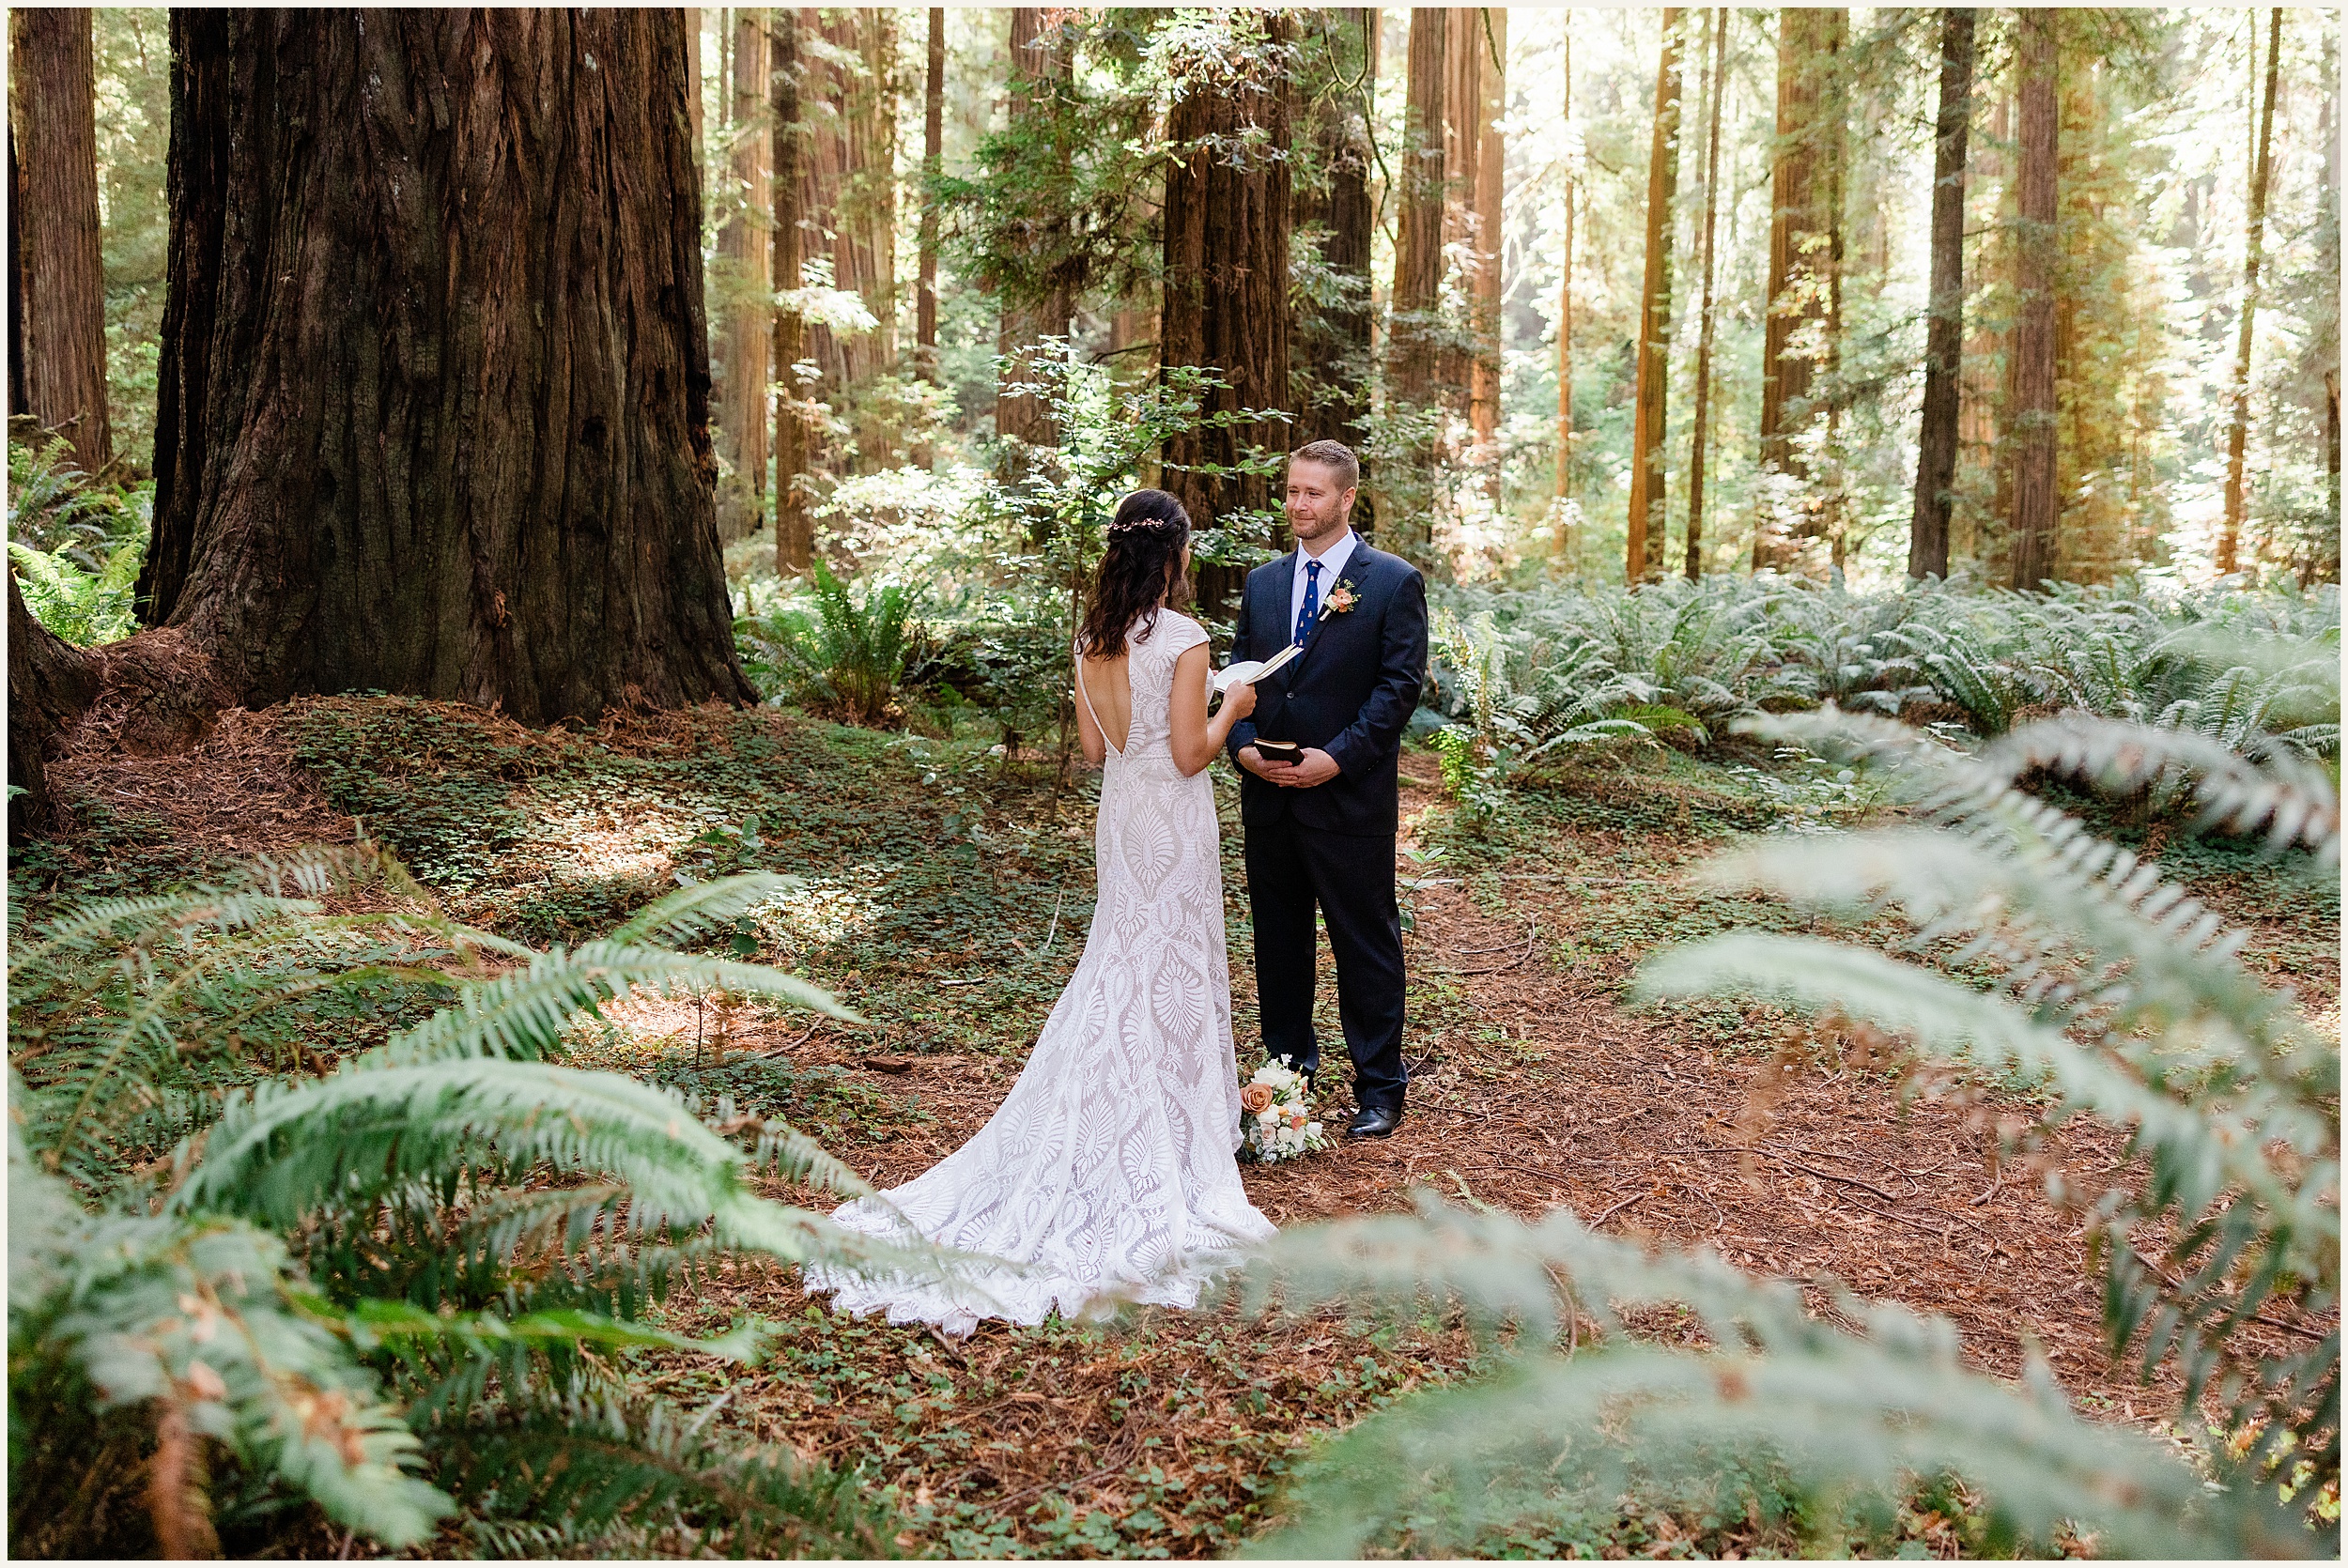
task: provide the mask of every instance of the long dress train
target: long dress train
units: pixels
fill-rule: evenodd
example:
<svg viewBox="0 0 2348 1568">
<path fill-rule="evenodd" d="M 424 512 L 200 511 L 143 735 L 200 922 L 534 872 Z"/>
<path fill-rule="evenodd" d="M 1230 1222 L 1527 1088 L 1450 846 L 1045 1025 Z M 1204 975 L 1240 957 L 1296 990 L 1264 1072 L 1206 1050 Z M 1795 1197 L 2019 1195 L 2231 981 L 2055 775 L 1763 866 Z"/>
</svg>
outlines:
<svg viewBox="0 0 2348 1568">
<path fill-rule="evenodd" d="M 806 1270 L 810 1288 L 833 1292 L 833 1307 L 858 1314 L 884 1310 L 891 1322 L 928 1322 L 959 1336 L 988 1315 L 1033 1325 L 1055 1308 L 1071 1317 L 1108 1299 L 1192 1307 L 1205 1280 L 1275 1229 L 1246 1199 L 1235 1160 L 1241 1116 L 1232 1035 L 1217 820 L 1211 779 L 1179 773 L 1168 749 L 1170 699 L 1177 659 L 1208 637 L 1194 620 L 1163 609 L 1136 624 L 1128 660 L 1132 718 L 1124 749 L 1108 750 L 1096 827 L 1098 903 L 1080 962 L 1000 1109 L 966 1145 L 908 1184 L 837 1209 L 839 1223 L 878 1237 L 929 1241 L 1022 1267 L 971 1271 L 959 1288 L 903 1276 L 869 1282 L 816 1267 Z"/>
</svg>

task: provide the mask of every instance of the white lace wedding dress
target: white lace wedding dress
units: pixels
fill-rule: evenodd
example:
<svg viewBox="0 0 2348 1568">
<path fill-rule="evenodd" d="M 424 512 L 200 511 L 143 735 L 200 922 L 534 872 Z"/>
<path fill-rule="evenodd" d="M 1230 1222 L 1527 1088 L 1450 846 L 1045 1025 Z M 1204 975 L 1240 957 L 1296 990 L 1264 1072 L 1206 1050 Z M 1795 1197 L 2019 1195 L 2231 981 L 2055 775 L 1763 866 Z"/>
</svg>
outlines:
<svg viewBox="0 0 2348 1568">
<path fill-rule="evenodd" d="M 1208 638 L 1196 621 L 1161 609 L 1151 630 L 1130 642 L 1131 722 L 1125 746 L 1107 755 L 1096 829 L 1098 903 L 1083 955 L 1021 1074 L 994 1117 L 963 1147 L 906 1185 L 840 1207 L 834 1219 L 856 1231 L 904 1240 L 913 1237 L 1018 1266 L 966 1271 L 958 1288 L 904 1277 L 866 1282 L 815 1267 L 806 1270 L 811 1289 L 832 1291 L 834 1308 L 967 1334 L 982 1316 L 1035 1324 L 1055 1308 L 1072 1317 L 1106 1299 L 1195 1306 L 1202 1283 L 1275 1228 L 1247 1201 L 1235 1162 L 1241 1116 L 1232 1036 L 1217 816 L 1208 776 L 1182 776 L 1169 754 L 1169 707 L 1177 659 Z"/>
</svg>

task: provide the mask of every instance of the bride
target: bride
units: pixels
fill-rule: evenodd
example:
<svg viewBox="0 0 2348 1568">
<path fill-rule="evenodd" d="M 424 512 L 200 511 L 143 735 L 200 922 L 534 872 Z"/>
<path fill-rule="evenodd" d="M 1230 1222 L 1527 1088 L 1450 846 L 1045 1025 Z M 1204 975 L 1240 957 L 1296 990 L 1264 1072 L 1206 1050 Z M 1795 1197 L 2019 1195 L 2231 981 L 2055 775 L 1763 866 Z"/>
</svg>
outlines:
<svg viewBox="0 0 2348 1568">
<path fill-rule="evenodd" d="M 1150 488 L 1128 495 L 1116 511 L 1074 651 L 1078 724 L 1087 759 L 1105 765 L 1096 831 L 1098 904 L 1080 963 L 1001 1108 L 965 1146 L 908 1184 L 837 1209 L 838 1223 L 879 1237 L 929 1242 L 1012 1265 L 965 1268 L 951 1283 L 902 1276 L 865 1281 L 811 1267 L 809 1287 L 832 1292 L 834 1308 L 965 1335 L 988 1315 L 1030 1324 L 1115 1299 L 1195 1306 L 1202 1282 L 1275 1228 L 1246 1199 L 1236 1166 L 1241 1115 L 1233 1047 L 1216 809 L 1206 766 L 1256 701 L 1252 686 L 1235 684 L 1209 718 L 1209 638 L 1197 623 L 1166 607 L 1187 576 L 1190 519 L 1173 496 Z"/>
</svg>

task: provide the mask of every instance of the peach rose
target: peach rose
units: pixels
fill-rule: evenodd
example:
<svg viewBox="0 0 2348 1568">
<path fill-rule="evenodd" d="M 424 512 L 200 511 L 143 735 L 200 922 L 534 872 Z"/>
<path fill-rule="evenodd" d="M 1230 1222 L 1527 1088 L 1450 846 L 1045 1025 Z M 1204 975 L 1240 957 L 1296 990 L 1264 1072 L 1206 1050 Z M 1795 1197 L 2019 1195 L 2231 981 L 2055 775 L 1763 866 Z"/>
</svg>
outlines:
<svg viewBox="0 0 2348 1568">
<path fill-rule="evenodd" d="M 1244 1111 L 1253 1115 L 1260 1115 L 1271 1108 L 1274 1099 L 1274 1092 L 1269 1084 L 1251 1083 L 1242 1087 L 1241 1099 Z"/>
</svg>

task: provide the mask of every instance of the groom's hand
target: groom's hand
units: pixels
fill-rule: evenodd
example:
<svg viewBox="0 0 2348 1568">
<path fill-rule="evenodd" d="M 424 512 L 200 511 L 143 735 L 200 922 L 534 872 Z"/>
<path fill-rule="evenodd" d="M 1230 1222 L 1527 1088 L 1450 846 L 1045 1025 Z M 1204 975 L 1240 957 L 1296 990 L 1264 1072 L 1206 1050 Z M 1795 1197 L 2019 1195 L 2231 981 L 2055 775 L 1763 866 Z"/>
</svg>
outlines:
<svg viewBox="0 0 2348 1568">
<path fill-rule="evenodd" d="M 1295 769 L 1292 764 L 1272 762 L 1253 745 L 1241 748 L 1236 758 L 1243 766 L 1259 776 L 1274 782 L 1280 782 Z"/>
<path fill-rule="evenodd" d="M 1305 747 L 1298 763 L 1266 773 L 1265 776 L 1283 787 L 1306 788 L 1317 786 L 1337 776 L 1340 771 L 1338 764 L 1324 749 Z"/>
</svg>

